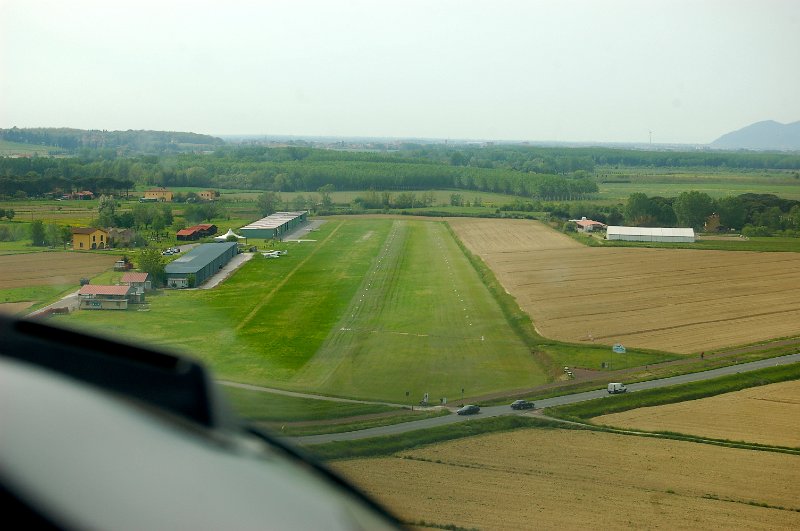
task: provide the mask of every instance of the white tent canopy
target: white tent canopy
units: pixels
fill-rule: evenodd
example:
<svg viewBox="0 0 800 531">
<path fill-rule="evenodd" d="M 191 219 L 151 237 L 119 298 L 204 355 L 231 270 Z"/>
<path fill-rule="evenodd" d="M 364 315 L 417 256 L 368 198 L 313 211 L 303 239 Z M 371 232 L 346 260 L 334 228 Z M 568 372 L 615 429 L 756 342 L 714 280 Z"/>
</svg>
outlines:
<svg viewBox="0 0 800 531">
<path fill-rule="evenodd" d="M 223 235 L 217 236 L 213 239 L 216 241 L 221 241 L 219 242 L 227 241 L 229 236 L 234 236 L 238 239 L 246 239 L 244 238 L 246 237 L 235 234 L 231 228 L 229 228 L 229 230 Z"/>
</svg>

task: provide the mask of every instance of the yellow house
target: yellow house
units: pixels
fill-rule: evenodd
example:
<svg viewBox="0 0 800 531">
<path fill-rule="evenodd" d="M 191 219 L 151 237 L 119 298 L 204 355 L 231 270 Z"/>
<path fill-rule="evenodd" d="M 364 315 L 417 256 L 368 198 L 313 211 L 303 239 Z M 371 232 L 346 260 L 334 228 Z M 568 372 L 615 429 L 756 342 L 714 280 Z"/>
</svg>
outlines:
<svg viewBox="0 0 800 531">
<path fill-rule="evenodd" d="M 213 190 L 203 190 L 205 191 L 201 191 L 197 194 L 200 199 L 204 201 L 212 201 L 217 198 L 216 197 L 216 192 Z"/>
<path fill-rule="evenodd" d="M 153 200 L 154 199 L 158 201 L 173 202 L 173 192 L 162 187 L 148 190 L 144 191 L 144 198 Z"/>
<path fill-rule="evenodd" d="M 108 232 L 102 229 L 83 227 L 78 228 L 72 228 L 72 242 L 73 250 L 105 249 L 108 245 Z"/>
</svg>

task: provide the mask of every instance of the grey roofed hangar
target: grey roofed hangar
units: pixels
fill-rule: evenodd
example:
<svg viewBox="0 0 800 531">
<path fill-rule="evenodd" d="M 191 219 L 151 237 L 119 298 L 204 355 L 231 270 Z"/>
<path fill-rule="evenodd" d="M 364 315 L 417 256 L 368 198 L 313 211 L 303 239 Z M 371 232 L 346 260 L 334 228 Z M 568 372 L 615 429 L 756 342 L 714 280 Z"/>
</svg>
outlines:
<svg viewBox="0 0 800 531">
<path fill-rule="evenodd" d="M 188 279 L 190 274 L 195 276 L 195 286 L 200 285 L 216 272 L 238 253 L 238 246 L 236 242 L 223 242 L 199 245 L 184 255 L 165 266 L 165 271 L 167 279 L 167 287 L 189 287 Z"/>
<path fill-rule="evenodd" d="M 261 238 L 265 239 L 274 238 L 279 238 L 284 234 L 303 224 L 307 221 L 308 211 L 296 211 L 292 212 L 277 212 L 243 227 L 239 229 L 240 234 L 249 238 Z"/>
</svg>

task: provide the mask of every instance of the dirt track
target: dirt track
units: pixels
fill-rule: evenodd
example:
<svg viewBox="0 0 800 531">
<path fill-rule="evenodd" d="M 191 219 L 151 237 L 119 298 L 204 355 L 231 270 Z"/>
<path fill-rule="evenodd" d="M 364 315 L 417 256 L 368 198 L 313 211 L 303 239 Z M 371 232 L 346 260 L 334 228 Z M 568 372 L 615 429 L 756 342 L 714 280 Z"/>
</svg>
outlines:
<svg viewBox="0 0 800 531">
<path fill-rule="evenodd" d="M 504 286 L 532 318 L 537 329 L 546 337 L 573 342 L 621 343 L 630 346 L 688 353 L 800 334 L 800 255 L 793 253 L 774 253 L 699 251 L 687 249 L 597 248 L 585 247 L 537 222 L 515 220 L 450 219 L 450 224 L 468 248 L 490 266 Z"/>
</svg>

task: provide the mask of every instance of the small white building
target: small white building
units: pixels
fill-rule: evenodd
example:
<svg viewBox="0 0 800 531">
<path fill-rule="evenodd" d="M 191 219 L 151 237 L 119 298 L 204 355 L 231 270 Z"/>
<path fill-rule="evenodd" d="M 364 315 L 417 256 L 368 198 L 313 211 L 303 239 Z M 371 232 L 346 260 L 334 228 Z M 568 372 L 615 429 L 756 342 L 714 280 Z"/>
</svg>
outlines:
<svg viewBox="0 0 800 531">
<path fill-rule="evenodd" d="M 637 227 L 615 226 L 608 226 L 606 233 L 606 239 L 611 240 L 636 241 L 653 242 L 672 242 L 691 243 L 695 242 L 695 236 L 694 229 L 688 228 Z"/>
</svg>

